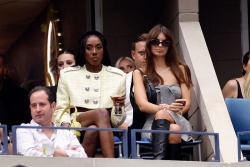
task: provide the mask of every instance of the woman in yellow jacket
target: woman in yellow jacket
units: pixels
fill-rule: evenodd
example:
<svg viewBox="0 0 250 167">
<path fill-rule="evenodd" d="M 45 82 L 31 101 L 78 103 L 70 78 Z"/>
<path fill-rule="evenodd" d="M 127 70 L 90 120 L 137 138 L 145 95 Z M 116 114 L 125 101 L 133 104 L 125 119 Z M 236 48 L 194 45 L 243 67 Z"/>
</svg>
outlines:
<svg viewBox="0 0 250 167">
<path fill-rule="evenodd" d="M 77 121 L 81 124 L 82 127 L 87 127 L 110 128 L 110 116 L 109 112 L 113 105 L 113 102 L 110 96 L 119 95 L 125 95 L 126 89 L 126 74 L 120 70 L 111 66 L 110 58 L 108 53 L 106 40 L 102 34 L 96 31 L 90 31 L 83 34 L 79 42 L 79 55 L 77 64 L 80 66 L 73 67 L 69 67 L 61 71 L 59 81 L 57 93 L 57 105 L 55 114 L 55 118 L 57 121 L 63 111 L 67 106 L 72 105 L 77 106 L 81 112 L 80 111 L 77 117 Z M 114 157 L 114 144 L 113 133 L 110 131 L 99 131 L 98 134 L 102 151 L 104 157 L 110 158 Z M 83 145 L 89 157 L 94 157 L 97 144 L 96 137 L 88 134 L 94 131 L 86 131 L 83 141 Z M 61 126 L 69 126 L 70 120 L 70 114 L 65 112 L 60 121 Z M 117 100 L 122 104 L 124 101 L 124 96 Z M 94 139 L 91 141 L 91 136 Z"/>
</svg>

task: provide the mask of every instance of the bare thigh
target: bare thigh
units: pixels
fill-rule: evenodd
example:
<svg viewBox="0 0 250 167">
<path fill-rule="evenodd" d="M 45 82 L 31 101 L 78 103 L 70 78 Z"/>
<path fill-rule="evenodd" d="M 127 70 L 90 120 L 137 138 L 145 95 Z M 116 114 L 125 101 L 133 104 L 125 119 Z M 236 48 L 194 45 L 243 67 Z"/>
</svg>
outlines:
<svg viewBox="0 0 250 167">
<path fill-rule="evenodd" d="M 109 113 L 106 109 L 102 108 L 98 109 L 96 109 L 87 111 L 77 116 L 77 121 L 81 123 L 82 127 L 86 127 L 92 125 L 96 125 L 98 127 L 110 127 L 110 122 Z"/>
</svg>

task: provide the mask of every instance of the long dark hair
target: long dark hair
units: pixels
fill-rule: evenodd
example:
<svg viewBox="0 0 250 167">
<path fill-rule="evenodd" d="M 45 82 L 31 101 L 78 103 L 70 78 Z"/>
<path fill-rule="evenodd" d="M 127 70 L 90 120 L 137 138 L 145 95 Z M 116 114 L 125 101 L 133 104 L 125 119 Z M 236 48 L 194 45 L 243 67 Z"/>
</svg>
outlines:
<svg viewBox="0 0 250 167">
<path fill-rule="evenodd" d="M 250 51 L 249 51 L 246 53 L 245 54 L 242 59 L 242 63 L 243 65 L 247 65 L 248 62 L 250 58 Z M 242 75 L 245 75 L 246 73 L 246 72 L 242 66 Z"/>
<path fill-rule="evenodd" d="M 172 34 L 168 28 L 160 24 L 158 24 L 151 29 L 148 34 L 148 38 L 146 46 L 146 68 L 145 72 L 148 77 L 155 86 L 164 83 L 163 79 L 155 70 L 155 65 L 153 60 L 154 56 L 151 50 L 151 42 L 149 42 L 153 39 L 156 39 L 161 32 L 166 36 L 167 40 L 171 42 L 171 44 L 165 57 L 165 61 L 166 65 L 170 67 L 170 68 L 177 80 L 179 84 L 184 82 L 189 88 L 192 84 L 191 77 L 191 73 L 189 67 L 184 63 L 180 61 L 175 47 L 175 42 Z M 186 75 L 186 77 L 184 77 L 183 71 L 179 68 L 179 64 L 180 65 L 184 66 Z"/>
<path fill-rule="evenodd" d="M 108 52 L 106 39 L 104 37 L 100 32 L 96 31 L 89 31 L 85 33 L 81 36 L 81 37 L 79 41 L 79 45 L 77 61 L 77 65 L 83 66 L 86 62 L 85 53 L 86 42 L 87 40 L 90 36 L 94 36 L 98 37 L 101 41 L 103 46 L 103 55 L 102 64 L 106 66 L 110 66 L 112 65 L 110 59 L 109 52 Z"/>
</svg>

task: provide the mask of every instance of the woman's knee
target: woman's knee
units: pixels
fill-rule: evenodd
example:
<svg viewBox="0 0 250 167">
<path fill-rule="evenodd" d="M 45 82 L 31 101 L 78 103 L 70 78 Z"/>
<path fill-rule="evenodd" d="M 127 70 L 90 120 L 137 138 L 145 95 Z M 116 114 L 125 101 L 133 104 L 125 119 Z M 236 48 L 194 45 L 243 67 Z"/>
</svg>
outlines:
<svg viewBox="0 0 250 167">
<path fill-rule="evenodd" d="M 104 109 L 105 108 L 101 108 L 96 110 L 95 110 L 97 117 L 97 119 L 95 120 L 97 127 L 110 128 L 110 116 L 108 110 Z"/>
<path fill-rule="evenodd" d="M 178 134 L 170 133 L 169 138 L 169 143 L 174 144 L 180 143 L 181 141 L 181 134 Z M 181 131 L 182 130 L 180 126 L 176 124 L 170 124 L 170 131 Z"/>
<path fill-rule="evenodd" d="M 170 131 L 181 131 L 182 130 L 181 127 L 177 124 L 170 124 Z"/>
<path fill-rule="evenodd" d="M 106 124 L 110 123 L 109 112 L 104 108 L 97 108 L 99 109 L 94 109 L 83 113 L 77 116 L 76 120 L 82 125 L 82 127 L 88 126 L 91 125 L 97 125 L 98 128 L 99 126 L 99 124 L 102 123 L 106 123 Z"/>
<path fill-rule="evenodd" d="M 163 110 L 158 110 L 160 111 L 156 112 L 155 117 L 155 119 L 166 119 L 170 121 L 171 123 L 172 118 L 169 114 L 169 113 Z"/>
<path fill-rule="evenodd" d="M 98 108 L 100 109 L 96 109 L 96 114 L 97 114 L 99 118 L 104 119 L 108 119 L 109 120 L 110 119 L 110 115 L 108 111 L 109 110 L 107 110 L 104 108 Z"/>
</svg>

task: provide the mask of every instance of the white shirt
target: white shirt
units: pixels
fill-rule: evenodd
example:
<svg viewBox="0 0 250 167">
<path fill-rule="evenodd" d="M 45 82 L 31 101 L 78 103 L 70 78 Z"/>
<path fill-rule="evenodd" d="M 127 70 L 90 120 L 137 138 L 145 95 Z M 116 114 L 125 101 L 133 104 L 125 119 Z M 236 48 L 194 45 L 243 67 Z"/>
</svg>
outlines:
<svg viewBox="0 0 250 167">
<path fill-rule="evenodd" d="M 58 149 L 67 151 L 66 152 L 68 156 L 68 157 L 85 158 L 87 158 L 87 156 L 84 149 L 74 134 L 74 133 L 68 130 L 60 129 L 55 129 L 50 139 L 43 133 L 42 129 L 26 128 L 18 128 L 16 132 L 17 138 L 17 152 L 25 156 L 46 156 L 41 152 L 36 149 L 42 148 L 42 142 L 46 140 L 48 140 L 54 143 L 54 148 L 58 148 Z M 32 120 L 31 120 L 30 124 L 21 124 L 21 126 L 41 126 Z M 78 146 L 77 150 L 64 150 L 70 147 L 71 146 Z"/>
<path fill-rule="evenodd" d="M 129 126 L 131 126 L 133 121 L 133 110 L 132 106 L 130 102 L 130 89 L 132 78 L 132 76 L 133 72 L 129 72 L 126 77 L 126 91 L 125 106 L 125 111 L 127 116 L 124 122 Z"/>
</svg>

